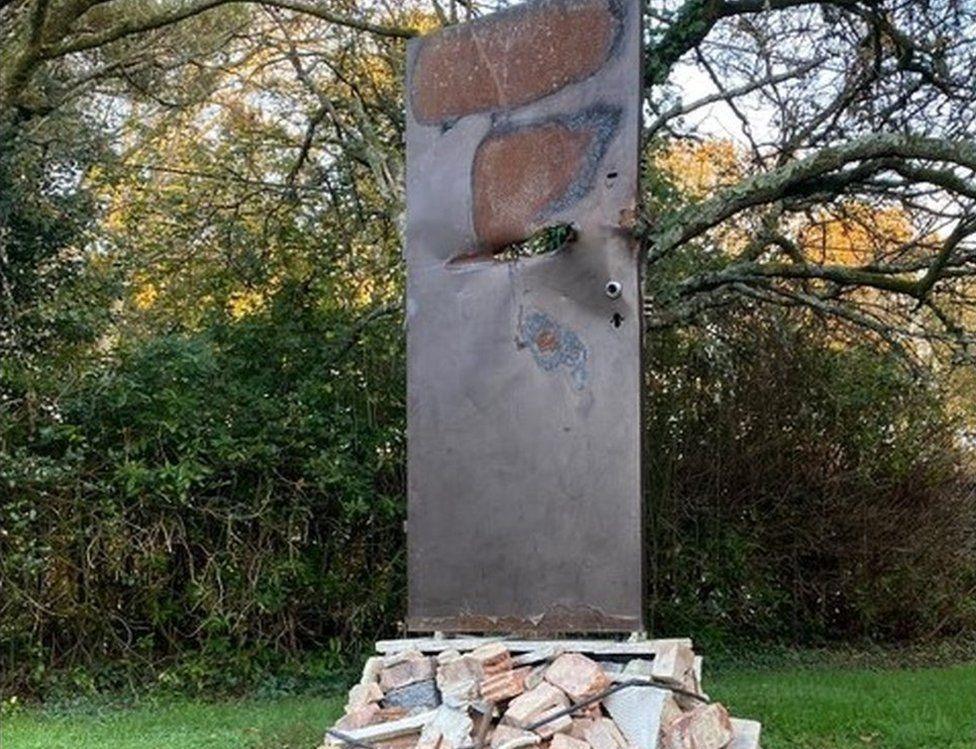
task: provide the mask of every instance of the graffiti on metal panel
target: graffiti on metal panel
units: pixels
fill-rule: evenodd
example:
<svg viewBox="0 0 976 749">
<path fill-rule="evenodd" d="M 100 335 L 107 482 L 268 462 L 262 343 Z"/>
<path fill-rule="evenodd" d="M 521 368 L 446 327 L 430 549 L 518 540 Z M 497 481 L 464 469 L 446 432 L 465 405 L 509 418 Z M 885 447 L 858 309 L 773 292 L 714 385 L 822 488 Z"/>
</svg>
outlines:
<svg viewBox="0 0 976 749">
<path fill-rule="evenodd" d="M 537 365 L 547 372 L 555 372 L 564 368 L 568 371 L 573 387 L 578 390 L 585 388 L 589 377 L 587 365 L 588 353 L 587 348 L 575 332 L 565 328 L 541 311 L 531 311 L 521 323 L 519 341 L 521 346 L 529 348 Z"/>
</svg>

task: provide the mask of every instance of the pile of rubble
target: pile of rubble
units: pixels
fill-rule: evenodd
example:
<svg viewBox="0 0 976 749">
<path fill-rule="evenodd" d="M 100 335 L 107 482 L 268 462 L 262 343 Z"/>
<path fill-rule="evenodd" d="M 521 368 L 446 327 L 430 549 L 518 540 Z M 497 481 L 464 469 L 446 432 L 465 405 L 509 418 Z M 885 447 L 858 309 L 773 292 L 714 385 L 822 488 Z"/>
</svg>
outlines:
<svg viewBox="0 0 976 749">
<path fill-rule="evenodd" d="M 724 707 L 710 701 L 701 688 L 701 662 L 686 639 L 651 641 L 638 648 L 597 641 L 558 642 L 506 641 L 489 642 L 440 640 L 412 641 L 387 641 L 387 654 L 368 659 L 359 683 L 350 690 L 344 716 L 327 733 L 323 749 L 520 749 L 537 746 L 541 749 L 759 749 L 760 723 L 731 718 Z"/>
</svg>

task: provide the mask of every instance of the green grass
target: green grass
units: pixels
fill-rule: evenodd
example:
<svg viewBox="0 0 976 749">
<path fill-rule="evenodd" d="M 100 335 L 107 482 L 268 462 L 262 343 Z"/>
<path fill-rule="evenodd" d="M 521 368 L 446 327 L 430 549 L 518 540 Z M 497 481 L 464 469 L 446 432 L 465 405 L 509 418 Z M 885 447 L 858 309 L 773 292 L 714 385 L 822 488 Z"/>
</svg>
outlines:
<svg viewBox="0 0 976 749">
<path fill-rule="evenodd" d="M 321 743 L 325 729 L 341 712 L 343 699 L 338 697 L 288 697 L 272 700 L 251 700 L 210 703 L 183 701 L 172 701 L 126 709 L 76 710 L 49 712 L 25 711 L 3 719 L 0 731 L 0 749 L 313 749 Z"/>
<path fill-rule="evenodd" d="M 901 670 L 828 669 L 736 670 L 723 671 L 712 681 L 705 680 L 710 696 L 726 704 L 734 716 L 759 719 L 764 723 L 764 749 L 972 749 L 976 746 L 976 663 L 944 668 Z"/>
<path fill-rule="evenodd" d="M 705 682 L 712 696 L 728 705 L 735 716 L 761 719 L 765 725 L 764 749 L 968 749 L 976 748 L 976 664 L 943 668 L 903 670 L 820 668 L 759 669 L 724 668 Z M 4 719 L 0 749 L 314 749 L 320 742 L 324 729 L 340 710 L 341 698 L 289 697 L 272 700 L 207 703 L 183 701 L 165 702 L 124 709 L 50 711 L 26 710 Z"/>
</svg>

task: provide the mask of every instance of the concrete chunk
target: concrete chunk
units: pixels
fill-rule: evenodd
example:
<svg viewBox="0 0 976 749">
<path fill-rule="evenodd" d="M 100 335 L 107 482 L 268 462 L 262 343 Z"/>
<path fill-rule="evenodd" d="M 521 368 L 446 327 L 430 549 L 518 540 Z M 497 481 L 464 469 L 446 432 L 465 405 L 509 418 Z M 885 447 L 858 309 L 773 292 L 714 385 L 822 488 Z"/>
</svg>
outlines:
<svg viewBox="0 0 976 749">
<path fill-rule="evenodd" d="M 409 709 L 420 708 L 430 709 L 435 708 L 441 703 L 433 678 L 428 680 L 414 683 L 398 689 L 392 689 L 385 694 L 383 702 L 385 707 L 401 707 Z"/>
<path fill-rule="evenodd" d="M 674 699 L 669 691 L 650 687 L 628 687 L 605 697 L 603 705 L 629 744 L 637 749 L 658 749 L 659 738 L 666 704 Z"/>
<path fill-rule="evenodd" d="M 431 720 L 423 728 L 420 739 L 420 744 L 437 744 L 438 738 L 443 738 L 452 747 L 460 747 L 468 743 L 473 726 L 473 722 L 465 710 L 443 705 L 437 709 Z"/>
<path fill-rule="evenodd" d="M 601 718 L 594 721 L 585 731 L 585 739 L 593 749 L 626 749 L 626 740 L 612 720 L 608 718 Z"/>
<path fill-rule="evenodd" d="M 693 670 L 695 655 L 691 648 L 684 645 L 675 644 L 669 647 L 665 648 L 656 654 L 652 664 L 652 677 L 657 680 L 680 687 L 685 687 L 688 673 Z"/>
<path fill-rule="evenodd" d="M 484 677 L 484 672 L 481 664 L 478 660 L 467 655 L 461 655 L 455 652 L 452 658 L 444 658 L 444 654 L 438 656 L 439 665 L 437 669 L 436 683 L 445 702 L 457 706 L 471 702 L 479 698 L 479 685 Z"/>
<path fill-rule="evenodd" d="M 533 667 L 525 679 L 525 690 L 533 689 L 544 681 L 544 675 L 548 665 L 544 663 Z"/>
<path fill-rule="evenodd" d="M 729 744 L 728 749 L 760 749 L 761 723 L 751 720 L 745 720 L 733 718 L 730 721 L 732 726 L 733 738 L 731 744 Z"/>
<path fill-rule="evenodd" d="M 624 676 L 629 678 L 640 677 L 653 677 L 654 671 L 654 665 L 653 661 L 645 659 L 631 659 L 624 667 L 622 672 Z"/>
<path fill-rule="evenodd" d="M 513 658 L 513 666 L 532 665 L 553 660 L 563 653 L 563 649 L 555 644 L 550 644 L 519 655 Z"/>
</svg>

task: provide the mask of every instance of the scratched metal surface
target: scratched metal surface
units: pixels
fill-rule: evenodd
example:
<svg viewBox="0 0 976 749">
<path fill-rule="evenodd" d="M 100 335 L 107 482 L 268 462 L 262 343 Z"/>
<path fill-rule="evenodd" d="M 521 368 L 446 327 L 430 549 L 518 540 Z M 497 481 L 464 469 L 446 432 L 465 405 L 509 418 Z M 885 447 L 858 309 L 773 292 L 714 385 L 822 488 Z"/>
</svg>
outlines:
<svg viewBox="0 0 976 749">
<path fill-rule="evenodd" d="M 407 106 L 408 535 L 409 629 L 416 631 L 626 631 L 642 629 L 641 468 L 641 306 L 637 250 L 629 231 L 636 211 L 640 98 L 640 0 L 538 0 L 410 43 L 408 56 Z M 509 262 L 492 254 L 541 227 L 573 223 L 579 237 L 557 252 Z M 611 300 L 604 289 L 611 279 L 623 285 L 621 297 Z"/>
</svg>

